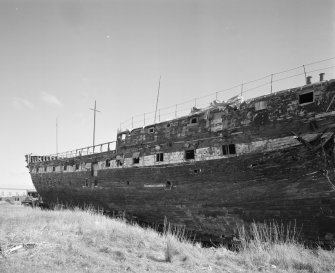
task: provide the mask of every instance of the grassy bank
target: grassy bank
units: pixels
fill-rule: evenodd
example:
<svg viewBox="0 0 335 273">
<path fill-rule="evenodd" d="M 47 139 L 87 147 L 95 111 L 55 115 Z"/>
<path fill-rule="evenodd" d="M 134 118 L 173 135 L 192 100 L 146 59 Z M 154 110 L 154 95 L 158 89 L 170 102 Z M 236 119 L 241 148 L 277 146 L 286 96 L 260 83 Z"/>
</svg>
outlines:
<svg viewBox="0 0 335 273">
<path fill-rule="evenodd" d="M 176 236 L 160 234 L 150 229 L 144 229 L 137 226 L 127 224 L 120 220 L 107 218 L 89 211 L 72 210 L 50 211 L 43 211 L 15 205 L 0 204 L 0 272 L 7 272 L 171 272 L 335 272 L 335 251 L 315 250 L 306 249 L 293 241 L 285 242 L 262 242 L 263 238 L 256 238 L 252 240 L 245 238 L 241 251 L 233 252 L 223 248 L 203 248 L 198 244 L 177 239 Z"/>
</svg>

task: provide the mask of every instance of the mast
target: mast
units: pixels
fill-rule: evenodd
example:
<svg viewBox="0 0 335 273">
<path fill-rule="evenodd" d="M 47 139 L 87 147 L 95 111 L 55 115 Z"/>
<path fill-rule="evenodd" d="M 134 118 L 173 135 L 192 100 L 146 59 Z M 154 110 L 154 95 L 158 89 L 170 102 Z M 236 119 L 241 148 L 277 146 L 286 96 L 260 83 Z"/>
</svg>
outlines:
<svg viewBox="0 0 335 273">
<path fill-rule="evenodd" d="M 157 97 L 156 104 L 155 114 L 154 121 L 154 125 L 156 122 L 156 118 L 158 103 L 159 96 L 160 86 L 161 76 L 160 74 L 158 89 Z"/>
<path fill-rule="evenodd" d="M 58 157 L 58 117 L 56 117 L 56 154 Z"/>
<path fill-rule="evenodd" d="M 93 146 L 95 146 L 95 135 L 96 119 L 96 112 L 100 112 L 100 111 L 96 109 L 96 101 L 95 99 L 94 108 L 95 109 L 90 108 L 90 110 L 94 111 L 94 120 L 93 135 Z"/>
</svg>

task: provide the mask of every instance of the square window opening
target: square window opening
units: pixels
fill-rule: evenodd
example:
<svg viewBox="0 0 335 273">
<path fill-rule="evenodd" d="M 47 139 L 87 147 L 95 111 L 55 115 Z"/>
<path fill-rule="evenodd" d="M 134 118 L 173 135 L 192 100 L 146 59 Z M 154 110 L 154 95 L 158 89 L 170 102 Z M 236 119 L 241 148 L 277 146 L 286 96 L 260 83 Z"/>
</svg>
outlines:
<svg viewBox="0 0 335 273">
<path fill-rule="evenodd" d="M 195 124 L 198 123 L 198 119 L 195 117 L 193 118 L 191 118 L 190 122 L 191 124 Z"/>
<path fill-rule="evenodd" d="M 314 92 L 312 92 L 314 91 L 302 94 L 299 95 L 299 104 L 302 104 L 314 102 Z"/>
<path fill-rule="evenodd" d="M 123 164 L 123 162 L 121 160 L 117 159 L 116 162 L 117 167 L 118 166 L 122 166 Z"/>
<path fill-rule="evenodd" d="M 56 168 L 57 167 L 53 166 L 53 172 L 55 172 Z"/>
<path fill-rule="evenodd" d="M 154 133 L 154 127 L 150 127 L 148 130 L 149 133 Z"/>
<path fill-rule="evenodd" d="M 222 155 L 227 155 L 236 154 L 236 148 L 235 144 L 231 144 L 227 145 L 223 145 L 222 148 Z"/>
<path fill-rule="evenodd" d="M 223 145 L 222 148 L 222 155 L 227 155 L 228 154 L 228 150 L 227 147 L 228 149 L 227 145 Z"/>
<path fill-rule="evenodd" d="M 185 159 L 187 160 L 194 159 L 195 157 L 195 150 L 193 149 L 191 150 L 186 150 L 185 153 Z"/>
<path fill-rule="evenodd" d="M 157 153 L 156 156 L 156 162 L 160 162 L 164 161 L 164 154 L 162 153 Z"/>
<path fill-rule="evenodd" d="M 139 162 L 139 157 L 135 158 L 133 158 L 133 164 L 138 164 Z"/>
<path fill-rule="evenodd" d="M 110 167 L 110 160 L 108 158 L 105 163 L 106 168 L 107 167 Z"/>
</svg>

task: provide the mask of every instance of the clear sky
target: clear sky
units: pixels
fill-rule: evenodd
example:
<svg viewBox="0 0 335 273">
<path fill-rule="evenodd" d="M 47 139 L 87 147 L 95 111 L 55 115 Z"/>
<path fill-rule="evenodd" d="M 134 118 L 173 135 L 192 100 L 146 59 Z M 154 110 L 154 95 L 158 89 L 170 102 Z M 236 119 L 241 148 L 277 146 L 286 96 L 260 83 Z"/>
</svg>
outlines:
<svg viewBox="0 0 335 273">
<path fill-rule="evenodd" d="M 97 99 L 97 107 L 101 112 L 97 114 L 96 143 L 115 140 L 117 129 L 121 122 L 141 113 L 153 111 L 155 107 L 158 82 L 161 74 L 159 107 L 166 107 L 196 97 L 202 96 L 279 71 L 335 56 L 335 0 L 219 0 L 116 0 L 0 0 L 0 101 L 1 147 L 0 168 L 1 174 L 0 187 L 16 187 L 31 188 L 32 184 L 23 156 L 29 153 L 46 155 L 56 153 L 56 117 L 59 123 L 59 152 L 92 145 L 93 112 L 89 110 Z M 326 78 L 335 78 L 334 70 L 325 70 Z M 236 95 L 237 90 L 233 90 L 225 97 Z M 248 97 L 258 95 L 257 91 L 248 93 Z M 301 77 L 298 84 L 304 84 Z M 334 65 L 333 61 L 324 66 Z M 210 96 L 208 103 L 215 98 Z"/>
</svg>

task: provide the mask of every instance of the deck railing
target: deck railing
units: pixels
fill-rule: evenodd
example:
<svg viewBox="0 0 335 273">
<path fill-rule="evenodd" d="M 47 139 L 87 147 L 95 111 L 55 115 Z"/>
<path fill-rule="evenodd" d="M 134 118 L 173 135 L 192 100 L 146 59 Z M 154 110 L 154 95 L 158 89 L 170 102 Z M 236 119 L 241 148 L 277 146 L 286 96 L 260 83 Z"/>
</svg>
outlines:
<svg viewBox="0 0 335 273">
<path fill-rule="evenodd" d="M 91 146 L 86 147 L 70 151 L 60 153 L 56 154 L 52 154 L 47 156 L 41 156 L 27 155 L 27 163 L 43 162 L 45 161 L 56 160 L 72 158 L 80 156 L 84 156 L 93 154 L 97 153 L 108 152 L 115 152 L 115 149 L 116 141 L 111 141 L 113 142 L 108 142 Z"/>
<path fill-rule="evenodd" d="M 305 85 L 311 76 L 316 76 L 313 81 L 319 81 L 319 72 L 332 72 L 327 77 L 335 77 L 335 57 L 330 58 L 302 65 L 282 71 L 270 74 L 260 78 L 242 83 L 226 89 L 214 92 L 204 96 L 191 99 L 178 104 L 158 109 L 156 115 L 156 121 L 155 118 L 155 111 L 145 113 L 134 116 L 120 124 L 120 131 L 141 127 L 176 118 L 188 115 L 193 107 L 199 108 L 208 107 L 213 100 L 228 100 L 227 93 L 235 95 L 241 95 L 245 99 L 268 94 L 296 86 Z"/>
</svg>

